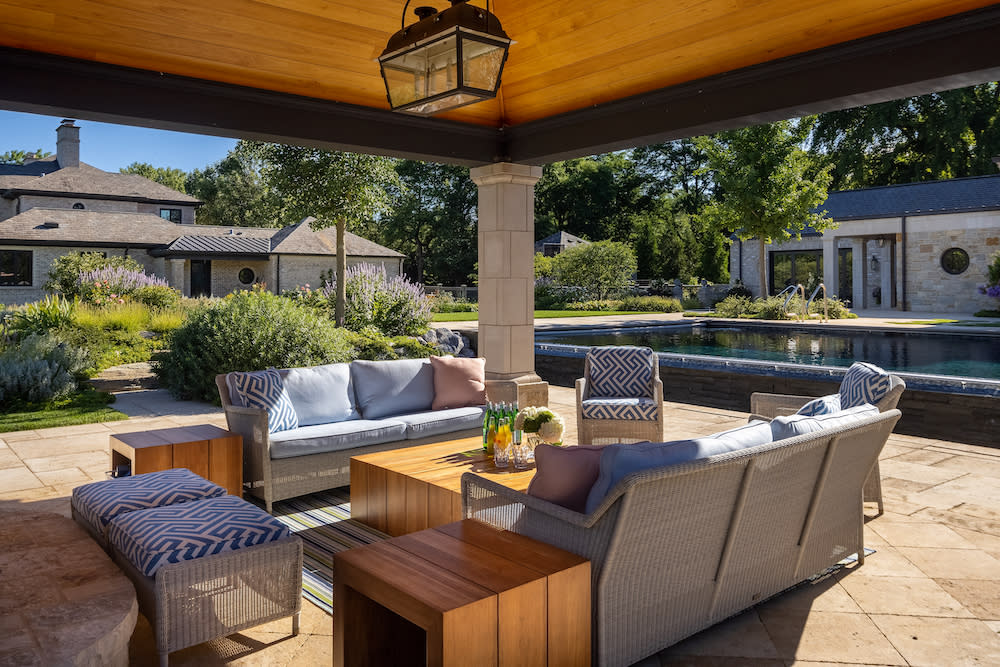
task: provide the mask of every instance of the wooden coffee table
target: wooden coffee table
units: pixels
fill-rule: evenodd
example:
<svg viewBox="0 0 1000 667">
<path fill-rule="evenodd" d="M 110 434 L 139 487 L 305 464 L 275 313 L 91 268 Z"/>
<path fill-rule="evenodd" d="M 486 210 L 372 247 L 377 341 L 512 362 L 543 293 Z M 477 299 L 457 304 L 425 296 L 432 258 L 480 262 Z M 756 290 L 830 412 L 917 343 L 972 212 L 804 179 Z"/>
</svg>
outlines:
<svg viewBox="0 0 1000 667">
<path fill-rule="evenodd" d="M 351 517 L 393 536 L 397 536 L 461 520 L 461 475 L 466 472 L 473 472 L 516 490 L 525 491 L 535 472 L 534 467 L 526 470 L 497 469 L 483 451 L 480 437 L 471 437 L 433 444 L 352 457 L 350 463 L 351 495 Z"/>
<path fill-rule="evenodd" d="M 333 623 L 334 665 L 340 667 L 371 665 L 506 665 L 569 665 L 585 667 L 591 663 L 591 585 L 590 562 L 571 553 L 518 534 L 498 530 L 474 520 L 465 520 L 337 553 L 334 557 L 335 582 Z"/>
</svg>

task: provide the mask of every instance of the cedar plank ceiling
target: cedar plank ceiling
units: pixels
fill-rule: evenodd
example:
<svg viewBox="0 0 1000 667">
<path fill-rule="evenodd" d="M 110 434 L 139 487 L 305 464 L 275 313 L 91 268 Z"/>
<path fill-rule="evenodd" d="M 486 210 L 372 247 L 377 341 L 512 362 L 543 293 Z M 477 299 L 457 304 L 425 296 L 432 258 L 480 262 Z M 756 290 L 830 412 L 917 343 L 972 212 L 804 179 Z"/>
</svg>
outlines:
<svg viewBox="0 0 1000 667">
<path fill-rule="evenodd" d="M 513 40 L 499 98 L 445 114 L 443 118 L 495 128 L 513 126 L 809 51 L 938 19 L 995 4 L 987 0 L 618 0 L 614 2 L 550 0 L 493 0 L 490 7 Z M 0 45 L 21 49 L 387 110 L 384 89 L 375 60 L 392 32 L 399 29 L 403 0 L 0 0 Z M 433 0 L 439 10 L 446 0 Z"/>
</svg>

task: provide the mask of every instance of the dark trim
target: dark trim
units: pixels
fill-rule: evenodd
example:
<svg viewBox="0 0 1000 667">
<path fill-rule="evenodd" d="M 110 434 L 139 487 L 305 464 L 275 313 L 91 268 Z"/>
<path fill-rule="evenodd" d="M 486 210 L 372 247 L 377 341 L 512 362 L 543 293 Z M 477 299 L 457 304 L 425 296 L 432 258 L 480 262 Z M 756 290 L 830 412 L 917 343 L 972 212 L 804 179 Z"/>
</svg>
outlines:
<svg viewBox="0 0 1000 667">
<path fill-rule="evenodd" d="M 203 205 L 204 201 L 180 201 L 134 196 L 125 196 L 91 193 L 80 193 L 64 191 L 51 191 L 14 188 L 3 191 L 2 196 L 8 199 L 23 196 L 41 196 L 57 198 L 121 201 L 155 204 L 159 205 L 188 206 L 196 208 Z"/>
<path fill-rule="evenodd" d="M 921 211 L 911 211 L 907 210 L 890 212 L 880 212 L 876 214 L 869 214 L 853 216 L 827 216 L 837 222 L 844 222 L 870 220 L 876 220 L 889 218 L 910 217 L 918 217 L 976 212 L 995 211 L 1000 211 L 1000 205 L 995 204 L 987 206 L 967 207 Z"/>
<path fill-rule="evenodd" d="M 0 245 L 5 245 L 51 247 L 56 246 L 75 247 L 116 248 L 151 250 L 163 244 L 144 243 L 114 242 L 101 242 L 62 240 L 54 240 L 50 241 L 42 240 L 33 240 L 0 238 Z"/>
<path fill-rule="evenodd" d="M 505 161 L 534 165 L 815 113 L 885 101 L 947 89 L 1000 80 L 1000 49 L 996 45 L 1000 27 L 1000 3 L 975 11 L 805 53 L 500 130 L 494 128 L 394 113 L 389 111 L 10 48 L 0 48 L 0 68 L 5 76 L 0 95 L 0 108 L 19 111 L 246 139 L 253 139 L 380 154 L 470 166 Z"/>
<path fill-rule="evenodd" d="M 163 257 L 167 259 L 186 259 L 233 260 L 243 259 L 260 260 L 268 260 L 271 256 L 266 253 L 244 253 L 232 252 L 228 253 L 214 252 L 198 252 L 180 251 L 153 249 L 149 254 L 155 257 Z"/>
</svg>

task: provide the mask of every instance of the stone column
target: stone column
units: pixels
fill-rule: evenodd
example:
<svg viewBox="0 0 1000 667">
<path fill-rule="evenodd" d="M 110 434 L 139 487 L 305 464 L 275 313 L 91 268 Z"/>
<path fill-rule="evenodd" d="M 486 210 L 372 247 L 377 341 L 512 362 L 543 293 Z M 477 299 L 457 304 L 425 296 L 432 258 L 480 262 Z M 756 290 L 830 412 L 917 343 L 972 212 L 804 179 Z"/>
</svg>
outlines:
<svg viewBox="0 0 1000 667">
<path fill-rule="evenodd" d="M 838 294 L 839 288 L 839 269 L 838 238 L 824 234 L 823 239 L 823 282 L 826 288 L 826 293 L 829 298 L 836 294 L 840 299 L 844 296 Z"/>
<path fill-rule="evenodd" d="M 865 297 L 865 290 L 867 282 L 867 267 L 865 255 L 866 244 L 862 238 L 851 238 L 852 250 L 852 310 L 864 309 L 866 304 Z"/>
<path fill-rule="evenodd" d="M 882 296 L 881 305 L 882 310 L 892 310 L 892 293 L 895 269 L 892 262 L 892 249 L 891 245 L 893 241 L 890 239 L 885 239 L 881 248 L 879 248 L 880 274 L 880 287 Z"/>
<path fill-rule="evenodd" d="M 519 164 L 497 163 L 471 169 L 471 177 L 478 187 L 479 326 L 478 331 L 478 353 L 486 359 L 487 390 L 491 401 L 517 402 L 519 406 L 548 404 L 548 384 L 540 379 L 534 368 L 534 185 L 542 176 L 542 168 Z"/>
<path fill-rule="evenodd" d="M 185 259 L 166 259 L 166 278 L 169 285 L 180 291 L 183 296 L 188 296 L 189 294 L 185 284 Z"/>
</svg>

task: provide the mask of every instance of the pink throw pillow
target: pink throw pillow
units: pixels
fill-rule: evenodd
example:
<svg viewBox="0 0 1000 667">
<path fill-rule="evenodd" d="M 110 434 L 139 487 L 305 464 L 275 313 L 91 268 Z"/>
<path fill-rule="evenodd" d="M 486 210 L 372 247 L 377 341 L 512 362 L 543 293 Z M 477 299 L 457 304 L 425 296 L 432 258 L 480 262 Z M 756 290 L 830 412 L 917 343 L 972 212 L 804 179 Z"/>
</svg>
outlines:
<svg viewBox="0 0 1000 667">
<path fill-rule="evenodd" d="M 587 497 L 599 474 L 601 453 L 605 446 L 590 445 L 563 447 L 540 443 L 535 449 L 536 472 L 528 487 L 527 494 L 554 503 L 578 512 L 583 512 L 586 504 Z"/>
<path fill-rule="evenodd" d="M 434 375 L 434 395 L 432 406 L 433 410 L 485 405 L 486 401 L 485 374 L 485 358 L 467 358 L 431 356 L 430 360 Z"/>
</svg>

